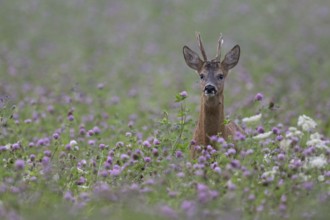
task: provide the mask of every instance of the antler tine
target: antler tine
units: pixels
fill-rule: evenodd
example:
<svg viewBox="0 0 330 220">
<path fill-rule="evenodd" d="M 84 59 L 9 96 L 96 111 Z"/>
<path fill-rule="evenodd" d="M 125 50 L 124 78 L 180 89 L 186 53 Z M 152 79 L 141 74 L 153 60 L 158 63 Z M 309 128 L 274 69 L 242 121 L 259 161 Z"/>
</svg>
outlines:
<svg viewBox="0 0 330 220">
<path fill-rule="evenodd" d="M 207 57 L 205 51 L 201 40 L 200 33 L 196 32 L 196 36 L 198 43 L 198 45 L 202 54 L 204 61 L 207 61 Z"/>
<path fill-rule="evenodd" d="M 222 35 L 222 33 L 220 33 L 220 36 L 218 41 L 217 54 L 215 58 L 215 60 L 216 60 L 220 62 L 221 60 L 220 61 L 221 57 L 221 48 L 224 41 Z"/>
</svg>

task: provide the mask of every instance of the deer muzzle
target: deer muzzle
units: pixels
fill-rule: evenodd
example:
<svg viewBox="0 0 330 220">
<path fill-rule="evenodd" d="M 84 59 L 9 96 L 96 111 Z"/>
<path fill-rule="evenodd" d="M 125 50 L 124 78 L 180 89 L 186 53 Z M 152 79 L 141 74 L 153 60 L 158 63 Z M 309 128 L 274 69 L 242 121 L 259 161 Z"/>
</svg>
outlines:
<svg viewBox="0 0 330 220">
<path fill-rule="evenodd" d="M 205 86 L 204 90 L 204 94 L 207 96 L 214 96 L 217 92 L 217 91 L 216 87 L 210 84 L 209 84 Z"/>
</svg>

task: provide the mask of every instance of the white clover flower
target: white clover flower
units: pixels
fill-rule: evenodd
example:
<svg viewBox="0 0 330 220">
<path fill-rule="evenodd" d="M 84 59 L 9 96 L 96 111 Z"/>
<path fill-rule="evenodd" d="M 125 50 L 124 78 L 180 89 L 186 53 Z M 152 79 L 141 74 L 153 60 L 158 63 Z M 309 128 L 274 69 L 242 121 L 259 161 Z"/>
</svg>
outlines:
<svg viewBox="0 0 330 220">
<path fill-rule="evenodd" d="M 264 155 L 264 160 L 266 163 L 270 163 L 272 157 L 271 154 L 268 153 Z"/>
<path fill-rule="evenodd" d="M 288 138 L 293 137 L 297 137 L 301 138 L 303 135 L 303 133 L 295 127 L 289 127 L 289 129 L 287 133 L 286 132 L 286 137 Z"/>
<path fill-rule="evenodd" d="M 8 150 L 10 150 L 12 144 L 9 143 L 5 145 L 5 148 Z"/>
<path fill-rule="evenodd" d="M 303 181 L 307 181 L 312 178 L 311 177 L 310 175 L 306 175 L 303 173 L 299 173 L 299 175 L 298 175 L 301 180 Z"/>
<path fill-rule="evenodd" d="M 317 123 L 311 118 L 305 115 L 300 115 L 302 116 L 299 116 L 297 125 L 301 127 L 305 131 L 310 131 L 314 129 L 317 125 Z"/>
<path fill-rule="evenodd" d="M 274 179 L 275 176 L 278 171 L 278 167 L 276 166 L 275 165 L 272 169 L 272 170 L 264 172 L 261 176 L 261 178 L 265 179 L 268 178 Z"/>
<path fill-rule="evenodd" d="M 321 182 L 322 182 L 326 179 L 325 178 L 323 175 L 319 175 L 318 177 L 318 181 Z"/>
<path fill-rule="evenodd" d="M 82 169 L 78 167 L 77 168 L 78 173 L 84 173 L 86 172 Z"/>
<path fill-rule="evenodd" d="M 311 134 L 310 137 L 311 141 L 313 139 L 315 139 L 321 140 L 321 135 L 320 134 L 316 132 L 316 133 Z"/>
<path fill-rule="evenodd" d="M 288 150 L 292 142 L 292 140 L 288 139 L 283 139 L 280 143 L 280 148 L 286 151 Z"/>
<path fill-rule="evenodd" d="M 272 135 L 272 131 L 267 132 L 263 133 L 257 135 L 253 137 L 252 138 L 256 140 L 266 139 L 267 138 Z"/>
<path fill-rule="evenodd" d="M 330 148 L 327 146 L 325 141 L 323 140 L 321 140 L 321 136 L 320 134 L 316 132 L 316 133 L 310 135 L 310 140 L 309 140 L 306 142 L 307 146 L 313 146 L 320 149 L 326 149 L 326 150 Z"/>
<path fill-rule="evenodd" d="M 307 164 L 307 168 L 323 168 L 326 164 L 327 166 L 327 160 L 323 154 L 319 155 L 321 156 L 310 157 Z"/>
<path fill-rule="evenodd" d="M 73 147 L 77 145 L 77 144 L 76 140 L 71 140 L 69 144 L 72 148 Z"/>
<path fill-rule="evenodd" d="M 261 112 L 260 114 L 255 115 L 250 117 L 243 118 L 242 121 L 244 123 L 248 124 L 252 124 L 260 121 L 262 116 Z"/>
<path fill-rule="evenodd" d="M 54 175 L 53 175 L 52 179 L 57 182 L 59 179 L 59 174 L 57 173 Z"/>
</svg>

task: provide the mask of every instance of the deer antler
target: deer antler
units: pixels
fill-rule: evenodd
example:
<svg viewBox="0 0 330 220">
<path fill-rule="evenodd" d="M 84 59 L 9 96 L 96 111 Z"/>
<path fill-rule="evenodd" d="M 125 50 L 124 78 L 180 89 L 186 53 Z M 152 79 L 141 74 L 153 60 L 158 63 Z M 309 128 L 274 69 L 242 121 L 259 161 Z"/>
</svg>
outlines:
<svg viewBox="0 0 330 220">
<path fill-rule="evenodd" d="M 196 36 L 198 43 L 198 45 L 202 54 L 204 61 L 207 61 L 207 57 L 205 51 L 201 40 L 200 33 L 196 32 Z"/>
<path fill-rule="evenodd" d="M 220 61 L 221 57 L 221 47 L 224 41 L 223 40 L 222 34 L 220 32 L 220 36 L 218 41 L 217 54 L 215 58 L 216 61 L 220 62 L 221 60 Z"/>
</svg>

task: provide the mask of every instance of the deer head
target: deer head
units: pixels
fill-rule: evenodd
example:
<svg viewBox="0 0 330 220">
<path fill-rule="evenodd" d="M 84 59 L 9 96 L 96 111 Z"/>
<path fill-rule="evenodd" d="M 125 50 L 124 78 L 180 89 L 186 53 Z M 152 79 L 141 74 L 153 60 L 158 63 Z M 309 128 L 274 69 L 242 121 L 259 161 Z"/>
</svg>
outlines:
<svg viewBox="0 0 330 220">
<path fill-rule="evenodd" d="M 217 53 L 214 59 L 208 61 L 201 39 L 200 35 L 198 32 L 196 35 L 198 43 L 203 59 L 201 59 L 197 53 L 192 50 L 187 46 L 183 46 L 183 53 L 185 60 L 186 64 L 191 68 L 197 71 L 201 80 L 200 83 L 201 89 L 205 99 L 206 104 L 212 105 L 212 103 L 216 104 L 219 97 L 223 95 L 224 83 L 230 69 L 232 69 L 238 63 L 240 55 L 240 49 L 239 45 L 234 46 L 225 56 L 221 62 L 221 48 L 223 41 L 221 34 L 218 41 Z"/>
</svg>

